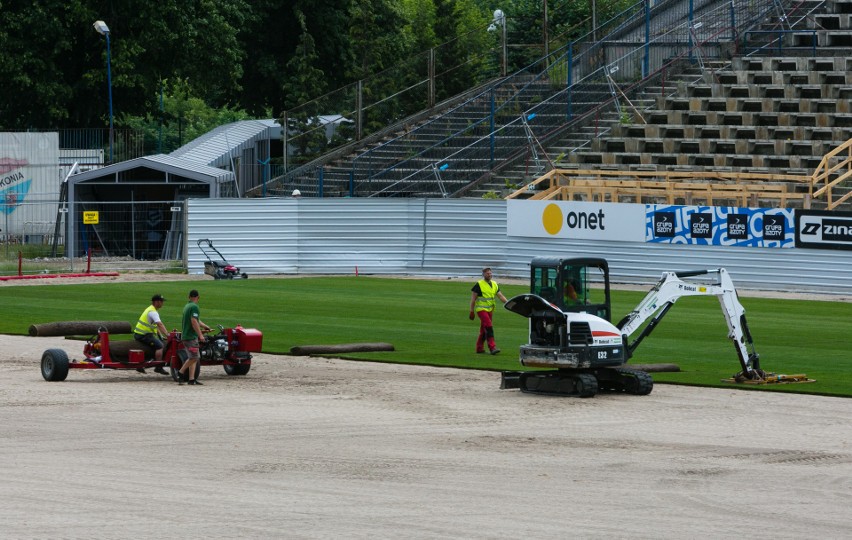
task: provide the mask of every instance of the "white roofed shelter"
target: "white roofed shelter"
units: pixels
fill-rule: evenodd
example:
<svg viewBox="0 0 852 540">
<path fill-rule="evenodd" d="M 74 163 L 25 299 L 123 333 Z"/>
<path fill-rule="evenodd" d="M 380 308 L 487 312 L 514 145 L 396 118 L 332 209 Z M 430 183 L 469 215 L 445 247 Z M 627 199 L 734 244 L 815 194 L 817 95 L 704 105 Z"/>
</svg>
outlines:
<svg viewBox="0 0 852 540">
<path fill-rule="evenodd" d="M 236 122 L 219 127 L 169 154 L 159 154 L 138 158 L 68 176 L 66 187 L 67 205 L 67 253 L 80 257 L 89 246 L 95 246 L 111 255 L 129 255 L 135 258 L 176 258 L 183 255 L 184 221 L 179 212 L 187 198 L 236 198 L 262 182 L 260 162 L 268 163 L 271 155 L 282 148 L 280 126 L 273 120 L 252 120 Z M 83 212 L 99 212 L 97 224 L 83 224 Z"/>
</svg>

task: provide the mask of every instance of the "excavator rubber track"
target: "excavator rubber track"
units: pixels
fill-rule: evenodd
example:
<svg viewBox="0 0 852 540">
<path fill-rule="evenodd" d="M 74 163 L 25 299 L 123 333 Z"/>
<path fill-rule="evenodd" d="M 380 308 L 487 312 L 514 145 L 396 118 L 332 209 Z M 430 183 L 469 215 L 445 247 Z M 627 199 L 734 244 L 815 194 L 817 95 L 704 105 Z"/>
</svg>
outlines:
<svg viewBox="0 0 852 540">
<path fill-rule="evenodd" d="M 602 369 L 597 371 L 598 381 L 599 387 L 601 391 L 622 392 L 634 395 L 649 395 L 653 389 L 653 379 L 650 374 L 644 371 L 624 367 L 611 369 Z"/>
<path fill-rule="evenodd" d="M 592 397 L 598 393 L 598 380 L 592 373 L 576 372 L 565 370 L 557 370 L 555 371 L 533 372 L 523 372 L 519 374 L 518 380 L 520 391 L 527 393 L 578 397 Z"/>
<path fill-rule="evenodd" d="M 649 395 L 653 388 L 653 378 L 644 371 L 621 367 L 622 368 L 604 368 L 588 371 L 569 370 L 565 369 L 546 371 L 520 372 L 503 372 L 500 388 L 518 388 L 523 392 L 528 393 L 574 397 L 592 397 L 599 392 L 622 392 L 634 395 Z"/>
</svg>

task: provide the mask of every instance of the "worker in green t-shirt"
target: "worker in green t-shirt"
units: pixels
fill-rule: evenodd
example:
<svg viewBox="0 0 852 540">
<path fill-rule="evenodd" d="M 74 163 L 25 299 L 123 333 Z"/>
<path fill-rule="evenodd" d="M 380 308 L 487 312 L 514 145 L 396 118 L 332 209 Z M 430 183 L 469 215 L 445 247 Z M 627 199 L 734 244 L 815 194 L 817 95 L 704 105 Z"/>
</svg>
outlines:
<svg viewBox="0 0 852 540">
<path fill-rule="evenodd" d="M 206 340 L 204 333 L 211 328 L 200 320 L 199 295 L 198 291 L 194 289 L 189 292 L 189 302 L 183 307 L 181 341 L 189 356 L 179 371 L 179 384 L 186 382 L 190 385 L 202 385 L 196 378 L 196 367 L 200 359 L 199 348 L 199 343 Z"/>
</svg>

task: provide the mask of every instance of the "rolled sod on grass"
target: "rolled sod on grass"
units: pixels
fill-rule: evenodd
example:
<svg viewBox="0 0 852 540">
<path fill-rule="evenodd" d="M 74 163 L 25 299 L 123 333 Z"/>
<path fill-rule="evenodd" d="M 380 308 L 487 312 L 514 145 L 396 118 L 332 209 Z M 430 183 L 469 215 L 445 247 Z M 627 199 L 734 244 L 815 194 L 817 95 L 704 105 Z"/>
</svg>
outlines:
<svg viewBox="0 0 852 540">
<path fill-rule="evenodd" d="M 132 331 L 130 323 L 123 321 L 59 321 L 39 324 L 34 324 L 29 327 L 29 335 L 35 337 L 46 337 L 67 336 L 98 333 L 102 328 L 111 334 L 128 334 Z"/>
<path fill-rule="evenodd" d="M 394 351 L 394 346 L 389 343 L 350 343 L 348 344 L 324 345 L 309 345 L 295 346 L 290 349 L 290 354 L 295 355 L 328 354 L 358 352 L 371 352 Z"/>
</svg>

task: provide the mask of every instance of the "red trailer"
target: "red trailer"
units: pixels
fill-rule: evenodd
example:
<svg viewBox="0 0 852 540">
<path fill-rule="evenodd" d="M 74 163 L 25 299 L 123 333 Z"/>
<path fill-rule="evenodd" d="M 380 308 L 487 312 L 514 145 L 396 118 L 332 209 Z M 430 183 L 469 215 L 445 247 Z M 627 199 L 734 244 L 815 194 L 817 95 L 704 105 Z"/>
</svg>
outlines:
<svg viewBox="0 0 852 540">
<path fill-rule="evenodd" d="M 111 351 L 109 331 L 102 329 L 84 344 L 83 354 L 84 358 L 80 360 L 69 360 L 67 353 L 61 349 L 48 349 L 43 354 L 41 362 L 41 370 L 43 378 L 48 381 L 62 381 L 66 379 L 70 369 L 99 369 L 134 370 L 160 367 L 169 368 L 173 380 L 178 381 L 178 371 L 185 360 L 186 352 L 180 340 L 181 333 L 173 330 L 168 336 L 164 345 L 162 360 L 158 361 L 141 346 L 126 351 L 126 356 Z M 228 375 L 245 375 L 250 371 L 253 352 L 260 352 L 262 345 L 262 334 L 259 330 L 247 328 L 238 325 L 233 328 L 225 328 L 220 325 L 218 334 L 206 336 L 206 340 L 199 345 L 200 361 L 197 370 L 202 366 L 212 366 L 221 365 Z"/>
</svg>

